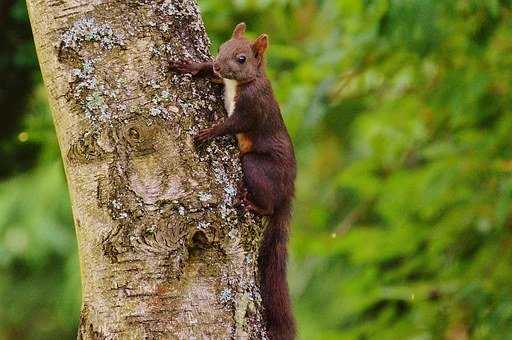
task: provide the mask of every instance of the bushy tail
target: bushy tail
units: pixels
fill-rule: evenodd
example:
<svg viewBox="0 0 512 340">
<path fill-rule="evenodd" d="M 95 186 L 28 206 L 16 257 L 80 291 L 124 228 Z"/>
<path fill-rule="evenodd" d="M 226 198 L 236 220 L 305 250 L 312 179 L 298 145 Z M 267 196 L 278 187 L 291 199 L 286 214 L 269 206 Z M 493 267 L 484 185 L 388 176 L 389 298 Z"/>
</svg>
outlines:
<svg viewBox="0 0 512 340">
<path fill-rule="evenodd" d="M 274 215 L 270 216 L 268 225 L 265 232 L 262 246 L 260 252 L 261 291 L 267 326 L 267 332 L 271 340 L 294 340 L 296 331 L 295 328 L 295 323 L 292 312 L 286 276 L 287 250 L 288 231 L 291 212 L 290 206 L 285 206 L 274 212 Z"/>
</svg>

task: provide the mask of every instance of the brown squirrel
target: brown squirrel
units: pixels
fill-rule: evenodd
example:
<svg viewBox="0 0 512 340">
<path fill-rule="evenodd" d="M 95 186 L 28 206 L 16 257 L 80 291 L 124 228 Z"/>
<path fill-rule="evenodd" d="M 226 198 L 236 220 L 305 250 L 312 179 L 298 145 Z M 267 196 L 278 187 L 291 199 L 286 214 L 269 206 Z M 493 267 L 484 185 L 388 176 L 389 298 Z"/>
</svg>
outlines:
<svg viewBox="0 0 512 340">
<path fill-rule="evenodd" d="M 274 340 L 287 340 L 295 338 L 295 322 L 292 314 L 286 274 L 288 228 L 291 216 L 291 205 L 294 193 L 294 182 L 296 175 L 296 164 L 293 146 L 282 117 L 279 106 L 274 97 L 271 84 L 266 75 L 264 55 L 268 45 L 268 35 L 262 34 L 253 43 L 244 37 L 246 27 L 244 23 L 239 23 L 234 30 L 231 39 L 221 45 L 217 58 L 212 62 L 204 62 L 180 61 L 171 63 L 171 68 L 181 73 L 204 74 L 219 78 L 224 82 L 224 100 L 228 118 L 210 128 L 201 130 L 195 138 L 195 142 L 200 144 L 212 138 L 229 134 L 236 135 L 239 145 L 246 192 L 242 196 L 242 200 L 247 209 L 263 216 L 268 216 L 269 222 L 264 234 L 264 238 L 259 257 L 259 266 L 261 278 L 261 289 L 267 329 L 270 338 Z"/>
</svg>

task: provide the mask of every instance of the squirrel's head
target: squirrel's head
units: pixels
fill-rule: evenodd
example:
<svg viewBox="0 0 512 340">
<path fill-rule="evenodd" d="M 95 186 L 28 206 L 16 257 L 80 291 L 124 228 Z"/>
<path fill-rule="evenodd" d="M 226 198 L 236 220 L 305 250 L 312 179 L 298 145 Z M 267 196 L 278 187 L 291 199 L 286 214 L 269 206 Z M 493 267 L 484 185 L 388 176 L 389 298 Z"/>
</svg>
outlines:
<svg viewBox="0 0 512 340">
<path fill-rule="evenodd" d="M 255 78 L 263 71 L 264 65 L 264 54 L 268 44 L 268 36 L 262 33 L 255 41 L 251 41 L 244 37 L 246 27 L 245 23 L 239 23 L 234 30 L 231 39 L 227 41 L 220 46 L 219 53 L 214 62 L 214 72 L 223 78 L 231 79 L 243 82 L 251 81 Z"/>
</svg>

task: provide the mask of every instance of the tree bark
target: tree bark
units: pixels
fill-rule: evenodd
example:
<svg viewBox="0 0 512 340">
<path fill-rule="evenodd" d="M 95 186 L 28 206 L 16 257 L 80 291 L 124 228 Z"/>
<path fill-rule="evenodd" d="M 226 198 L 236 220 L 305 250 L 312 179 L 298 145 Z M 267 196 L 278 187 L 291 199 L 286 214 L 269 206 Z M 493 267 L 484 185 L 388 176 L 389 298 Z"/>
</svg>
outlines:
<svg viewBox="0 0 512 340">
<path fill-rule="evenodd" d="M 235 207 L 235 198 L 241 175 L 237 149 L 231 137 L 211 142 L 202 150 L 195 150 L 191 138 L 199 129 L 212 125 L 208 118 L 224 116 L 219 87 L 205 79 L 196 79 L 171 73 L 167 70 L 168 60 L 186 59 L 210 60 L 208 39 L 195 0 L 154 1 L 150 0 L 27 0 L 28 8 L 40 64 L 49 97 L 68 182 L 79 247 L 83 299 L 78 338 L 83 339 L 197 339 L 265 338 L 257 279 L 257 256 L 262 230 L 260 220 Z"/>
</svg>

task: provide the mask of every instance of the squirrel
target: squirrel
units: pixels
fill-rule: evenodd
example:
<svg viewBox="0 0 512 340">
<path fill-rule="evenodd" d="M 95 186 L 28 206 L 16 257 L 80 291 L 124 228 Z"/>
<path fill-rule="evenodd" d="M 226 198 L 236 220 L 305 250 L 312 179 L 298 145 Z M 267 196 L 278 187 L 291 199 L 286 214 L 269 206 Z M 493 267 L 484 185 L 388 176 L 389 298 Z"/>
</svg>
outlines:
<svg viewBox="0 0 512 340">
<path fill-rule="evenodd" d="M 296 173 L 296 164 L 293 146 L 281 114 L 279 106 L 274 96 L 271 84 L 265 72 L 265 52 L 268 46 L 268 36 L 262 33 L 254 42 L 244 37 L 246 26 L 243 22 L 235 27 L 231 38 L 220 46 L 218 55 L 214 61 L 206 62 L 181 61 L 171 62 L 170 68 L 180 73 L 188 73 L 194 76 L 201 74 L 210 76 L 224 82 L 224 100 L 227 116 L 222 122 L 201 131 L 194 138 L 195 144 L 201 144 L 212 138 L 230 134 L 236 136 L 239 145 L 245 190 L 241 195 L 241 200 L 246 209 L 268 218 L 259 257 L 260 284 L 267 331 L 271 340 L 294 340 L 296 332 L 295 323 L 292 311 L 286 276 L 287 242 Z"/>
</svg>

